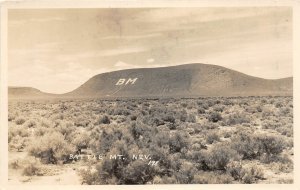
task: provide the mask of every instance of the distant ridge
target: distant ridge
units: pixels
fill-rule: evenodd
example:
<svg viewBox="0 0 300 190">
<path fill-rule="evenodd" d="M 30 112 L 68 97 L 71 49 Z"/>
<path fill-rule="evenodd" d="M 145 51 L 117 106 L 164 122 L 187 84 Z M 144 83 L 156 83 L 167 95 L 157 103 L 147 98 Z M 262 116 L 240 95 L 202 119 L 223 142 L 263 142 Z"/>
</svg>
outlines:
<svg viewBox="0 0 300 190">
<path fill-rule="evenodd" d="M 17 97 L 21 98 L 27 96 L 39 97 L 72 98 L 85 98 L 130 97 L 186 97 L 209 96 L 292 96 L 293 92 L 293 77 L 272 80 L 270 79 L 264 79 L 247 75 L 224 67 L 213 65 L 194 63 L 196 64 L 189 64 L 174 66 L 154 68 L 146 68 L 130 69 L 110 72 L 96 75 L 80 86 L 76 89 L 66 94 L 56 95 L 47 94 L 33 88 L 18 90 L 15 88 L 9 90 L 9 97 Z"/>
<path fill-rule="evenodd" d="M 8 98 L 11 99 L 29 99 L 46 98 L 51 98 L 56 96 L 53 94 L 43 92 L 35 88 L 29 87 L 9 87 L 8 90 Z"/>
</svg>

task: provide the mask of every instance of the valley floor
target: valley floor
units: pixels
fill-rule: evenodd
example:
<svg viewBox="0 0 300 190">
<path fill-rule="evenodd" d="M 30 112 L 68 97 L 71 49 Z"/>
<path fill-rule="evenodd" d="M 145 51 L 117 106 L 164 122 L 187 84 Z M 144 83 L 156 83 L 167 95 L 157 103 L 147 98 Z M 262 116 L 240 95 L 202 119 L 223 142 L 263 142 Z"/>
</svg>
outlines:
<svg viewBox="0 0 300 190">
<path fill-rule="evenodd" d="M 293 97 L 247 97 L 245 98 L 215 98 L 181 99 L 94 100 L 70 100 L 51 102 L 31 101 L 19 102 L 13 101 L 9 103 L 9 184 L 52 184 L 72 185 L 89 184 L 214 184 L 237 183 L 293 183 Z M 132 155 L 150 156 L 150 159 L 133 159 Z M 84 159 L 70 159 L 70 155 L 83 155 Z M 86 159 L 93 155 L 104 155 L 102 159 Z M 122 155 L 121 159 L 110 157 L 108 155 Z"/>
</svg>

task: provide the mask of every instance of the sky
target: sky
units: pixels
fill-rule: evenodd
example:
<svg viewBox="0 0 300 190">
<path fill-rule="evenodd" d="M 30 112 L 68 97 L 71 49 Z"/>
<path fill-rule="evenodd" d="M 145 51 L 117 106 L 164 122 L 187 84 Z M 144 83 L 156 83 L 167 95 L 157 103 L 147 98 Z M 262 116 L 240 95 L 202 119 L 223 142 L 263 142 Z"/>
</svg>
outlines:
<svg viewBox="0 0 300 190">
<path fill-rule="evenodd" d="M 48 93 L 65 93 L 75 89 L 95 75 L 106 72 L 131 68 L 157 67 L 193 63 L 203 63 L 223 66 L 249 75 L 269 79 L 274 79 L 292 76 L 292 9 L 288 7 L 245 7 L 215 8 L 134 8 L 62 9 L 10 9 L 8 13 L 8 86 L 24 86 L 33 87 Z"/>
</svg>

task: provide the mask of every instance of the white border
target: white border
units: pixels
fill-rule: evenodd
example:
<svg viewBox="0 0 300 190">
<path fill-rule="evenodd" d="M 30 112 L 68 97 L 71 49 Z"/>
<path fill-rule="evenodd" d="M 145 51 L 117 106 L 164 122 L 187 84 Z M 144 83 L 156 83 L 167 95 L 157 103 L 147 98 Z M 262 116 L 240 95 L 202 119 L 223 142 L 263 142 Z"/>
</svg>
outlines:
<svg viewBox="0 0 300 190">
<path fill-rule="evenodd" d="M 162 1 L 154 0 L 145 1 L 143 0 L 138 1 L 112 0 L 101 0 L 103 1 L 91 0 L 81 1 L 73 0 L 56 1 L 16 1 L 12 2 L 6 1 L 1 4 L 1 64 L 0 68 L 1 74 L 0 81 L 1 97 L 0 95 L 1 113 L 0 111 L 1 121 L 0 125 L 1 143 L 0 172 L 1 189 L 51 189 L 55 188 L 60 189 L 75 189 L 79 188 L 96 189 L 102 188 L 106 189 L 139 189 L 143 188 L 144 190 L 153 189 L 182 189 L 182 188 L 194 190 L 201 188 L 202 189 L 208 189 L 212 190 L 221 188 L 225 190 L 242 189 L 248 190 L 249 189 L 284 189 L 288 190 L 293 189 L 300 189 L 300 180 L 299 175 L 300 167 L 299 163 L 300 159 L 299 154 L 300 141 L 296 138 L 300 136 L 299 119 L 297 116 L 300 112 L 299 108 L 300 104 L 299 99 L 300 95 L 299 86 L 300 84 L 298 74 L 300 74 L 300 50 L 299 52 L 300 38 L 299 39 L 300 31 L 299 27 L 300 11 L 300 0 L 213 0 L 183 0 L 179 1 L 167 0 Z M 136 185 L 121 185 L 115 186 L 111 185 L 93 186 L 74 186 L 64 185 L 60 186 L 34 185 L 8 185 L 8 153 L 7 136 L 8 132 L 7 127 L 7 45 L 7 9 L 39 8 L 121 8 L 156 7 L 242 7 L 259 6 L 289 6 L 293 7 L 293 44 L 294 100 L 294 154 L 294 184 L 288 185 L 290 184 L 265 184 L 261 185 L 257 184 L 245 185 L 236 184 L 216 185 Z"/>
</svg>

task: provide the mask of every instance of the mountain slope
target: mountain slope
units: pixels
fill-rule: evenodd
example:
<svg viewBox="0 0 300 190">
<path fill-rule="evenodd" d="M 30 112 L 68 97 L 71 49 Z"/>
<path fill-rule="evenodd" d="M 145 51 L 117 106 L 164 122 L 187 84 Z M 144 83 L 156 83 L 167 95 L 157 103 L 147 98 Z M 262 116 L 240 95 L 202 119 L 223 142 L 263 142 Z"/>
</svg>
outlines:
<svg viewBox="0 0 300 190">
<path fill-rule="evenodd" d="M 100 74 L 93 77 L 78 88 L 71 92 L 63 95 L 65 97 L 134 97 L 157 96 L 236 96 L 254 96 L 277 95 L 292 95 L 293 86 L 293 82 L 292 78 L 279 79 L 275 80 L 270 80 L 254 77 L 216 65 L 198 64 L 189 64 L 184 65 L 156 68 L 144 68 L 123 70 Z"/>
<path fill-rule="evenodd" d="M 8 91 L 10 99 L 28 99 L 51 98 L 96 98 L 119 97 L 187 97 L 212 96 L 292 96 L 293 90 L 293 77 L 281 79 L 271 80 L 254 77 L 216 65 L 198 64 L 187 64 L 177 66 L 154 68 L 144 68 L 123 70 L 100 74 L 93 77 L 76 89 L 66 94 L 56 95 L 42 92 L 36 89 L 28 87 L 9 87 Z"/>
<path fill-rule="evenodd" d="M 51 98 L 56 96 L 53 94 L 45 93 L 35 88 L 29 87 L 9 87 L 8 90 L 8 98 L 11 99 L 28 99 L 45 98 Z"/>
</svg>

